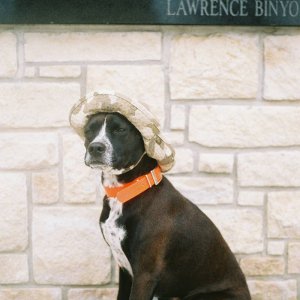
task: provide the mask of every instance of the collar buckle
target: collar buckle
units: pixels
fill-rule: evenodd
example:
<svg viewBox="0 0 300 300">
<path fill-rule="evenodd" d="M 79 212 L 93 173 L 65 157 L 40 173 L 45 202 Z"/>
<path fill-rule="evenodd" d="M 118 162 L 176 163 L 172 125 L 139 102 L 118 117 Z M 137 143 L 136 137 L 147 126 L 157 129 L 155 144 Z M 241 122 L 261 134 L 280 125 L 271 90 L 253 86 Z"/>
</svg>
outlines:
<svg viewBox="0 0 300 300">
<path fill-rule="evenodd" d="M 150 174 L 151 173 L 155 186 L 156 185 L 158 185 L 159 184 L 159 180 L 158 180 L 154 171 L 155 170 L 151 170 Z"/>
<path fill-rule="evenodd" d="M 150 188 L 154 185 L 158 185 L 160 181 L 158 179 L 156 176 L 155 172 L 153 171 L 155 170 L 151 170 L 150 173 L 147 174 L 145 176 L 147 180 L 148 184 Z M 151 173 L 151 176 L 153 180 L 153 183 L 155 184 L 152 184 L 148 176 L 150 175 Z"/>
</svg>

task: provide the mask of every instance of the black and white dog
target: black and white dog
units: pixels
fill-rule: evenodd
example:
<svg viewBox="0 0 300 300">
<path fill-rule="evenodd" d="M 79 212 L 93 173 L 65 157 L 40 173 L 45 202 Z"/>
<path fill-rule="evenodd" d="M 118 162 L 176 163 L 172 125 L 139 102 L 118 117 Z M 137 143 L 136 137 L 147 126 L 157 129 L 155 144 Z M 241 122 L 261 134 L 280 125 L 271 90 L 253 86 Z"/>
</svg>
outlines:
<svg viewBox="0 0 300 300">
<path fill-rule="evenodd" d="M 177 191 L 164 176 L 161 182 L 133 199 L 123 204 L 115 198 L 109 198 L 105 196 L 100 220 L 100 224 L 103 235 L 120 267 L 118 300 L 150 300 L 155 296 L 160 299 L 213 300 L 249 300 L 250 296 L 245 278 L 234 256 L 218 230 L 205 214 Z M 139 131 L 123 116 L 117 113 L 98 113 L 90 117 L 84 129 L 86 153 L 85 160 L 86 165 L 103 170 L 102 181 L 104 186 L 118 186 L 132 181 L 136 178 L 153 170 L 157 165 L 157 161 L 146 155 L 143 140 Z"/>
</svg>

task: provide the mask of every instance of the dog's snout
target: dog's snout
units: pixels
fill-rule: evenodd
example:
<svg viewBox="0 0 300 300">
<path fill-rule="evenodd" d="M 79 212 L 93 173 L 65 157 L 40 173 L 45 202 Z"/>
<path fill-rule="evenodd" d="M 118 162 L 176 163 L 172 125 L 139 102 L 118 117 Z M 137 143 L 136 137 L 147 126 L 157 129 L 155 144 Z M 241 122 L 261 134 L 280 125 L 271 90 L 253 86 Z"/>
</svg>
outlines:
<svg viewBox="0 0 300 300">
<path fill-rule="evenodd" d="M 104 153 L 106 149 L 105 145 L 102 143 L 98 142 L 94 142 L 89 145 L 88 150 L 91 156 L 92 155 L 99 155 Z"/>
</svg>

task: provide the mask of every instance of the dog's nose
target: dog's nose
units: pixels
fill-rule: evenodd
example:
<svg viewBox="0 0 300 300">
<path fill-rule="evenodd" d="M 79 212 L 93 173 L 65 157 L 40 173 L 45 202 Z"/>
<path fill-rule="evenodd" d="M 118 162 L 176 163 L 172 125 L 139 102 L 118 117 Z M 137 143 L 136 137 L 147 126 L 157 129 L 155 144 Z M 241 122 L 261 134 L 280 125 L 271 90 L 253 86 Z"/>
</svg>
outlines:
<svg viewBox="0 0 300 300">
<path fill-rule="evenodd" d="M 102 143 L 98 142 L 94 142 L 89 145 L 88 150 L 91 155 L 98 155 L 103 153 L 106 149 L 105 145 Z"/>
</svg>

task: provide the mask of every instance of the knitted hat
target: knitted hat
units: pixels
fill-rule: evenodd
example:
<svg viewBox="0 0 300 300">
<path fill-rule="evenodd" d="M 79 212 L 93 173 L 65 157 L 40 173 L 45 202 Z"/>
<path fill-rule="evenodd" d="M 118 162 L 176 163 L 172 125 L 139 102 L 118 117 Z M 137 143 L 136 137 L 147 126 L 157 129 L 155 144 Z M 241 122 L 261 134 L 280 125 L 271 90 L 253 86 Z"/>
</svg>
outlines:
<svg viewBox="0 0 300 300">
<path fill-rule="evenodd" d="M 172 168 L 174 164 L 175 151 L 171 146 L 162 139 L 159 127 L 159 123 L 146 107 L 140 103 L 132 100 L 120 94 L 110 91 L 98 91 L 81 98 L 71 109 L 69 117 L 70 125 L 80 137 L 84 139 L 84 128 L 88 120 L 89 116 L 100 112 L 111 113 L 115 112 L 119 113 L 128 119 L 140 132 L 143 138 L 145 149 L 148 155 L 149 156 L 157 160 L 160 167 L 163 172 L 166 172 Z"/>
</svg>

